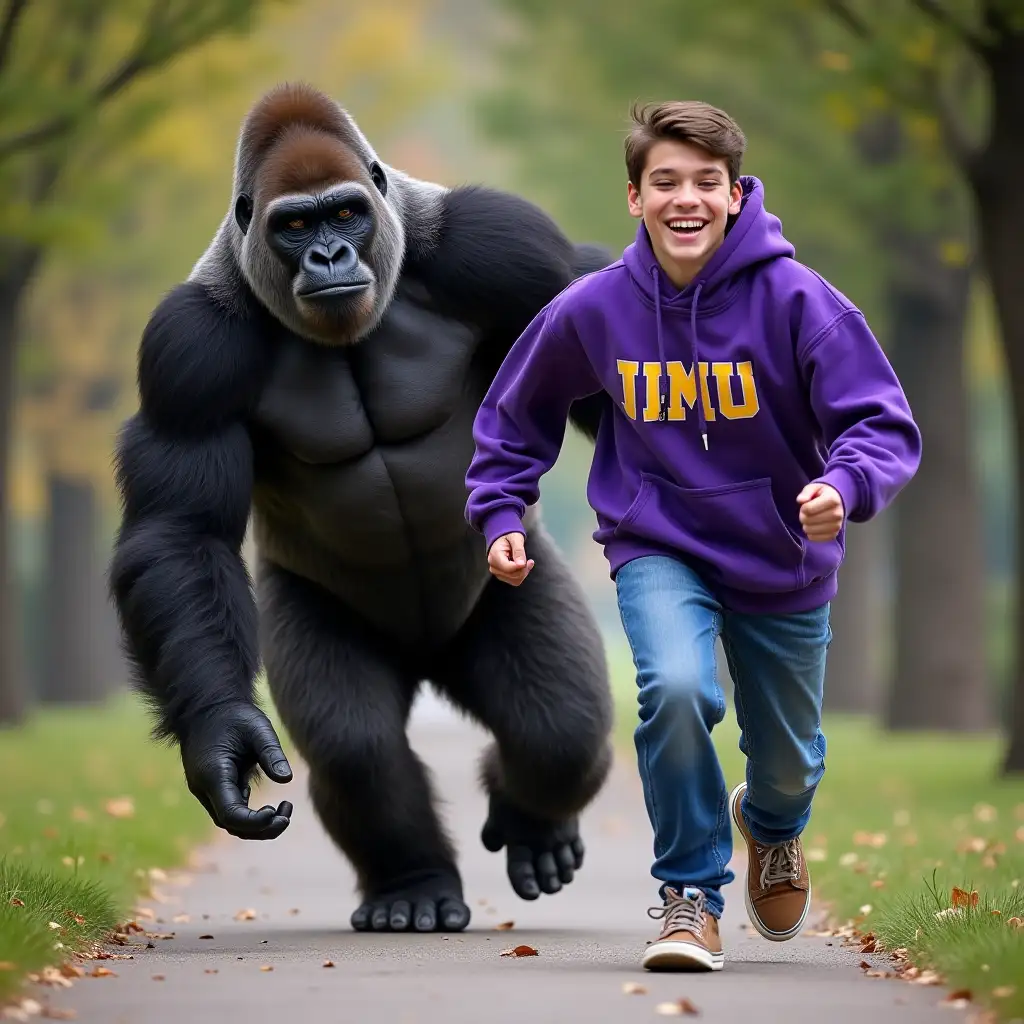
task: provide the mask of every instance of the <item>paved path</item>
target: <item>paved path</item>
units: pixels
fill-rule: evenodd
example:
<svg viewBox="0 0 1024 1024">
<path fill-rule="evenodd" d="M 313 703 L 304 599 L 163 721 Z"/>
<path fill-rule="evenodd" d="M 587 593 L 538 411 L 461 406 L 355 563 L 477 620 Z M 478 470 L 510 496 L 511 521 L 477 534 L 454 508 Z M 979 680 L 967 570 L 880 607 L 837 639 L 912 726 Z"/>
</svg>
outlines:
<svg viewBox="0 0 1024 1024">
<path fill-rule="evenodd" d="M 352 874 L 319 828 L 304 793 L 304 777 L 273 791 L 295 802 L 292 826 L 272 843 L 247 843 L 224 836 L 199 853 L 211 866 L 194 873 L 188 885 L 156 884 L 172 902 L 150 904 L 165 923 L 148 926 L 176 937 L 133 952 L 134 959 L 104 962 L 118 977 L 85 978 L 67 990 L 46 989 L 41 998 L 55 1006 L 76 1009 L 81 1024 L 125 1024 L 365 1022 L 369 1024 L 497 1024 L 526 1021 L 597 1024 L 656 1020 L 658 1003 L 687 997 L 706 1021 L 802 1024 L 906 1024 L 959 1019 L 937 1005 L 944 994 L 937 988 L 862 977 L 857 951 L 807 935 L 784 944 L 767 943 L 747 927 L 739 881 L 731 887 L 723 931 L 727 967 L 715 975 L 648 975 L 638 967 L 638 957 L 657 925 L 645 916 L 656 886 L 649 875 L 650 837 L 635 768 L 624 761 L 584 820 L 587 860 L 576 880 L 561 893 L 529 904 L 514 897 L 504 873 L 503 856 L 488 854 L 477 840 L 486 805 L 475 785 L 475 761 L 483 737 L 427 699 L 414 714 L 412 741 L 434 771 L 461 852 L 467 900 L 475 913 L 468 931 L 451 937 L 355 934 L 347 926 L 354 901 Z M 500 951 L 522 942 L 539 949 L 537 958 L 501 958 Z M 643 984 L 645 994 L 624 994 L 626 983 Z M 254 920 L 234 920 L 246 907 L 257 911 Z M 495 924 L 514 919 L 514 931 L 494 931 Z M 183 912 L 192 916 L 188 924 L 171 920 Z"/>
</svg>

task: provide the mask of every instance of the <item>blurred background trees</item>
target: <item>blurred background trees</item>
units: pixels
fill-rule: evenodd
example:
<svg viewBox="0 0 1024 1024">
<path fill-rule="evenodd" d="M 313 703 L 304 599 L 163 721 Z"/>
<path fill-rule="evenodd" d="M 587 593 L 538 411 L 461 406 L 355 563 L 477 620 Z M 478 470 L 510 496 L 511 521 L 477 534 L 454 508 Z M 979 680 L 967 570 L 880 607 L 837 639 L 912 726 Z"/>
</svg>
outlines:
<svg viewBox="0 0 1024 1024">
<path fill-rule="evenodd" d="M 878 522 L 850 528 L 827 685 L 829 709 L 877 715 L 893 730 L 974 731 L 1008 725 L 1007 767 L 1024 771 L 1024 675 L 1017 646 L 1024 616 L 1015 594 L 1022 552 L 1016 494 L 1024 417 L 1023 201 L 1012 176 L 1024 148 L 1024 7 L 1016 0 L 690 0 L 559 0 L 382 0 L 376 5 L 302 0 L 0 0 L 0 452 L 0 507 L 9 519 L 0 556 L 0 721 L 18 721 L 34 701 L 94 701 L 125 680 L 102 578 L 116 515 L 109 458 L 116 425 L 134 406 L 134 356 L 142 325 L 160 295 L 189 272 L 228 207 L 237 124 L 259 92 L 283 78 L 308 78 L 351 109 L 388 163 L 449 184 L 476 179 L 519 190 L 548 209 L 574 237 L 623 248 L 636 230 L 626 211 L 622 144 L 631 102 L 686 96 L 708 99 L 735 114 L 749 135 L 745 172 L 758 176 L 797 253 L 863 308 L 904 382 L 926 439 L 918 479 Z M 543 490 L 547 519 L 585 580 L 612 644 L 621 639 L 613 593 L 584 498 L 589 448 L 571 435 Z"/>
</svg>

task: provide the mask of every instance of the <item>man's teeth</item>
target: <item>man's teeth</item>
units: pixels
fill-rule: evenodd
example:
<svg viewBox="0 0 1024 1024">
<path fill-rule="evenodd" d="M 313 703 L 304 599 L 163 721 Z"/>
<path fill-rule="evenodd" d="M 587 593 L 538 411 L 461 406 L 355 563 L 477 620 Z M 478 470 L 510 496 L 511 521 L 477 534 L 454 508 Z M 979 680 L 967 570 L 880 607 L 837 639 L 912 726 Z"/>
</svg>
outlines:
<svg viewBox="0 0 1024 1024">
<path fill-rule="evenodd" d="M 699 230 L 704 226 L 706 222 L 699 220 L 673 220 L 668 223 L 669 228 L 674 231 L 681 230 Z"/>
</svg>

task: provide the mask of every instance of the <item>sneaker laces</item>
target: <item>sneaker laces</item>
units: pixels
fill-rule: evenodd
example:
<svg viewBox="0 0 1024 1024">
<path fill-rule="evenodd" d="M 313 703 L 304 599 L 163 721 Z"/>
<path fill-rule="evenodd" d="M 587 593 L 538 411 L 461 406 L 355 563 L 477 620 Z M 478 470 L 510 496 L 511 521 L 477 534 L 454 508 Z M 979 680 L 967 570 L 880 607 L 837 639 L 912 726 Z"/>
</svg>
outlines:
<svg viewBox="0 0 1024 1024">
<path fill-rule="evenodd" d="M 678 931 L 689 931 L 701 942 L 704 938 L 703 933 L 705 918 L 705 894 L 699 889 L 687 888 L 682 895 L 670 887 L 666 887 L 666 902 L 661 906 L 648 908 L 647 914 L 653 919 L 665 918 L 662 930 L 663 935 Z"/>
<path fill-rule="evenodd" d="M 800 875 L 800 855 L 798 841 L 794 839 L 784 843 L 765 848 L 759 847 L 761 858 L 760 889 L 765 890 L 781 882 L 798 880 Z"/>
</svg>

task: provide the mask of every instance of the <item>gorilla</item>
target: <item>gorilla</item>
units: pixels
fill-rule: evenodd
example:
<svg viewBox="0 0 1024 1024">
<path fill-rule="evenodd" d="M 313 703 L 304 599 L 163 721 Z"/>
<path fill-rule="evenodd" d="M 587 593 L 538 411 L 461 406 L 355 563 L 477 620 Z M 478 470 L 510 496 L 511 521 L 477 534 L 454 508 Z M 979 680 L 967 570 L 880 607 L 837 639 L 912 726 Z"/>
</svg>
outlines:
<svg viewBox="0 0 1024 1024">
<path fill-rule="evenodd" d="M 419 686 L 425 681 L 492 735 L 478 770 L 489 804 L 480 839 L 490 852 L 503 850 L 512 890 L 528 901 L 570 883 L 584 858 L 577 817 L 603 786 L 610 763 L 611 697 L 601 637 L 579 584 L 535 515 L 527 521 L 536 568 L 522 589 L 505 586 L 489 575 L 483 539 L 467 524 L 465 475 L 472 455 L 474 415 L 504 356 L 531 319 L 572 280 L 611 262 L 598 247 L 571 244 L 545 213 L 519 197 L 480 186 L 445 187 L 416 179 L 380 161 L 352 118 L 328 96 L 305 84 L 284 84 L 268 92 L 245 117 L 237 143 L 231 208 L 189 276 L 159 301 L 140 339 L 137 370 L 139 408 L 121 427 L 114 456 L 122 512 L 108 576 L 136 686 L 154 714 L 154 737 L 178 744 L 188 786 L 218 827 L 242 839 L 274 839 L 290 824 L 291 804 L 247 806 L 259 770 L 276 783 L 293 777 L 273 727 L 254 697 L 261 662 L 280 721 L 308 767 L 317 818 L 355 871 L 362 900 L 350 917 L 354 930 L 459 931 L 471 920 L 452 843 L 437 814 L 432 780 L 406 739 L 407 718 Z M 593 439 L 604 412 L 600 399 L 575 405 L 570 422 Z M 253 581 L 240 554 L 250 517 L 258 554 Z"/>
</svg>

